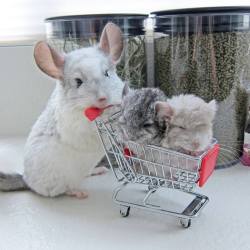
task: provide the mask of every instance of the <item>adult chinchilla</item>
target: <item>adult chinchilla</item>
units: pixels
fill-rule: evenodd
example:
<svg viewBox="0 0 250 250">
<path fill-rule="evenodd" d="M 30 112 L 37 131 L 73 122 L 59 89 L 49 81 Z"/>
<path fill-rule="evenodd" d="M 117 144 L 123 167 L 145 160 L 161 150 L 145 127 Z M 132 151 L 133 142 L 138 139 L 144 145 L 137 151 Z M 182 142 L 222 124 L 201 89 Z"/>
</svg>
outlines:
<svg viewBox="0 0 250 250">
<path fill-rule="evenodd" d="M 62 194 L 66 194 L 83 198 L 87 196 L 86 192 L 80 190 L 80 184 L 83 179 L 91 173 L 95 166 L 104 154 L 100 141 L 96 132 L 95 125 L 87 120 L 82 114 L 83 110 L 88 107 L 104 108 L 111 105 L 120 104 L 121 101 L 124 84 L 117 75 L 115 66 L 121 55 L 123 48 L 122 34 L 119 28 L 112 23 L 108 23 L 104 28 L 98 46 L 79 49 L 64 55 L 59 54 L 44 42 L 37 43 L 34 50 L 34 55 L 36 63 L 41 70 L 53 78 L 57 79 L 57 84 L 46 107 L 34 125 L 30 133 L 25 147 L 24 164 L 24 175 L 0 173 L 0 190 L 5 191 L 11 191 L 25 189 L 29 189 L 43 196 L 53 197 Z"/>
</svg>

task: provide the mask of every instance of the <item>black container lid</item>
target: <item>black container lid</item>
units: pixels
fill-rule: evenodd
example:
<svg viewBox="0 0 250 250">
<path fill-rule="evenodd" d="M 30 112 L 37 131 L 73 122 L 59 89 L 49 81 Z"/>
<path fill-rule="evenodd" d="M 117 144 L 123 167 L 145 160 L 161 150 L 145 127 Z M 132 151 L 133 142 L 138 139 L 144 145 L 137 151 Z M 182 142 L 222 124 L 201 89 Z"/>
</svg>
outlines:
<svg viewBox="0 0 250 250">
<path fill-rule="evenodd" d="M 218 7 L 196 8 L 181 9 L 161 11 L 152 12 L 151 14 L 156 16 L 156 26 L 155 31 L 167 33 L 193 33 L 197 32 L 197 25 L 199 25 L 199 32 L 235 32 L 250 31 L 250 6 L 235 7 L 229 6 L 231 7 Z M 186 18 L 186 17 L 188 17 L 188 22 Z"/>
<path fill-rule="evenodd" d="M 47 28 L 47 36 L 50 38 L 64 38 L 70 36 L 74 38 L 77 38 L 99 36 L 107 22 L 112 22 L 118 25 L 121 29 L 124 35 L 139 35 L 144 34 L 144 20 L 149 16 L 145 14 L 121 14 L 117 13 L 115 14 L 103 14 L 79 15 L 63 16 L 53 17 L 45 19 L 45 21 Z"/>
<path fill-rule="evenodd" d="M 173 15 L 178 15 L 201 14 L 222 14 L 235 13 L 239 13 L 243 14 L 244 13 L 249 13 L 250 15 L 250 6 L 226 6 L 222 7 L 210 7 L 192 8 L 178 9 L 168 10 L 164 10 L 152 12 L 151 14 L 158 16 Z"/>
</svg>

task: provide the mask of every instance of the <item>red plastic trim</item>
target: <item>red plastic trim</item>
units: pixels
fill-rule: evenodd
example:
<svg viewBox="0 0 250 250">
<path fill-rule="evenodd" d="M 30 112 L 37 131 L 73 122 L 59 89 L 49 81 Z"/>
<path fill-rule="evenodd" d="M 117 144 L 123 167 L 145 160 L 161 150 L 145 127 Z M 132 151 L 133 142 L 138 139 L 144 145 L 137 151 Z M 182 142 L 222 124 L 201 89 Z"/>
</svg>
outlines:
<svg viewBox="0 0 250 250">
<path fill-rule="evenodd" d="M 199 187 L 201 187 L 205 184 L 207 180 L 210 176 L 214 170 L 215 168 L 216 163 L 220 148 L 219 144 L 215 144 L 213 148 L 211 148 L 208 152 L 203 158 L 201 165 L 200 171 L 200 177 L 198 183 Z"/>
</svg>

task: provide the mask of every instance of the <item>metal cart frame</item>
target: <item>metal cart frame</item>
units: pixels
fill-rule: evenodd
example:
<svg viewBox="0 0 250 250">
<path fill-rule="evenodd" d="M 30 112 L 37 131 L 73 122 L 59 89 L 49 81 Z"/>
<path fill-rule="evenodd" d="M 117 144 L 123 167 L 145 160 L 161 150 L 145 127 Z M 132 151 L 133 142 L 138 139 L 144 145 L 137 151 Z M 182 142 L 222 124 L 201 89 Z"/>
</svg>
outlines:
<svg viewBox="0 0 250 250">
<path fill-rule="evenodd" d="M 120 205 L 120 214 L 124 217 L 128 216 L 130 211 L 130 207 L 134 207 L 160 213 L 174 216 L 180 218 L 180 223 L 184 228 L 188 228 L 191 224 L 191 220 L 198 216 L 209 200 L 207 196 L 194 192 L 193 189 L 198 185 L 200 178 L 202 161 L 207 155 L 209 150 L 216 145 L 217 141 L 214 139 L 209 149 L 200 155 L 195 157 L 152 145 L 141 145 L 131 141 L 126 143 L 127 152 L 124 152 L 124 144 L 120 142 L 117 138 L 115 126 L 117 120 L 119 116 L 118 112 L 105 121 L 100 117 L 96 119 L 96 127 L 110 166 L 118 182 L 123 183 L 114 190 L 113 197 L 114 202 Z M 158 188 L 170 188 L 193 195 L 193 200 L 180 212 L 173 211 L 151 202 L 152 195 L 160 189 Z M 141 202 L 134 202 L 124 199 L 118 197 L 128 185 L 136 183 L 145 185 L 147 193 Z"/>
</svg>

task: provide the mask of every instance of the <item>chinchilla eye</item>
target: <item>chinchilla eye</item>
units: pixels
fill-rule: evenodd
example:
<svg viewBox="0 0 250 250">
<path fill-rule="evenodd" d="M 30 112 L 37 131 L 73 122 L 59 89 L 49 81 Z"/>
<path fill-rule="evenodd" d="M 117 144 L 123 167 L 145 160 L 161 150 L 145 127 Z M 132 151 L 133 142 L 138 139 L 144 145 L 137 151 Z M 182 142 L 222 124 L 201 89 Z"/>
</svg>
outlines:
<svg viewBox="0 0 250 250">
<path fill-rule="evenodd" d="M 107 69 L 104 73 L 105 76 L 108 77 L 109 77 L 109 73 Z"/>
<path fill-rule="evenodd" d="M 183 130 L 185 130 L 185 127 L 181 126 L 176 126 L 179 128 Z"/>
<path fill-rule="evenodd" d="M 142 125 L 144 126 L 142 127 L 146 128 L 150 127 L 154 124 L 150 123 L 146 123 Z"/>
<path fill-rule="evenodd" d="M 75 78 L 75 82 L 77 83 L 77 88 L 79 88 L 83 82 L 80 78 Z"/>
</svg>

